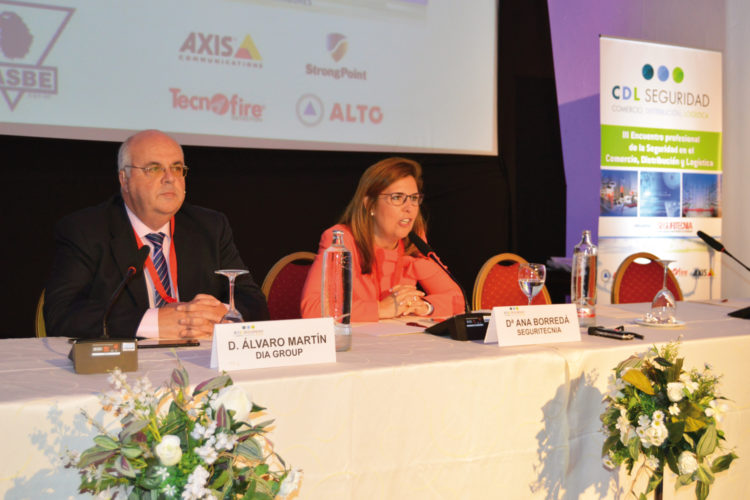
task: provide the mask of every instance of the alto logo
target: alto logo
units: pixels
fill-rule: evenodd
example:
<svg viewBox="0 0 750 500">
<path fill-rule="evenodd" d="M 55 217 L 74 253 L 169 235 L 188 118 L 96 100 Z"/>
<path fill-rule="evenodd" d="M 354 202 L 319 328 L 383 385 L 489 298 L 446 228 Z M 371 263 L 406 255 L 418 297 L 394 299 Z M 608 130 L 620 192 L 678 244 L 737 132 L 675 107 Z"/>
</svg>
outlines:
<svg viewBox="0 0 750 500">
<path fill-rule="evenodd" d="M 40 5 L 32 3 L 9 1 L 0 1 L 0 91 L 11 111 L 15 110 L 22 97 L 27 93 L 43 96 L 56 95 L 58 91 L 58 68 L 54 66 L 45 66 L 44 62 L 52 50 L 74 12 L 73 8 Z"/>
<path fill-rule="evenodd" d="M 335 33 L 329 33 L 326 38 L 326 48 L 335 62 L 339 62 L 343 58 L 347 51 L 348 47 L 348 43 L 347 39 L 343 34 Z"/>
<path fill-rule="evenodd" d="M 200 112 L 212 112 L 218 115 L 226 115 L 233 120 L 250 121 L 262 121 L 265 105 L 250 102 L 235 94 L 230 97 L 222 93 L 217 93 L 211 96 L 199 95 L 188 95 L 178 88 L 170 88 L 172 108 L 176 109 Z"/>
<path fill-rule="evenodd" d="M 247 33 L 238 44 L 238 37 L 225 35 L 196 32 L 190 32 L 180 47 L 178 57 L 182 61 L 258 68 L 262 68 L 262 57 L 251 35 Z"/>
<path fill-rule="evenodd" d="M 298 118 L 304 125 L 312 127 L 317 125 L 324 121 L 332 123 L 360 124 L 365 125 L 377 125 L 381 123 L 384 117 L 383 112 L 380 106 L 357 103 L 351 103 L 333 102 L 330 106 L 330 112 L 327 111 L 327 107 L 319 97 L 313 94 L 304 94 L 298 100 L 296 106 L 296 113 Z"/>
</svg>

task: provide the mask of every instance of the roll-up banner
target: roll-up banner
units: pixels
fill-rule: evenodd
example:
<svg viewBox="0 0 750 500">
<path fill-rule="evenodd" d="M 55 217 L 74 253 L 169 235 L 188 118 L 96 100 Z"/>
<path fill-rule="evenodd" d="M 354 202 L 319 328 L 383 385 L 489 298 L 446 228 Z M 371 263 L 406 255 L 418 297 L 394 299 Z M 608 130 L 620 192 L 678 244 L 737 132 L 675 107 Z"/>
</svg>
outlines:
<svg viewBox="0 0 750 500">
<path fill-rule="evenodd" d="M 609 303 L 614 275 L 621 262 L 631 253 L 648 252 L 660 258 L 675 260 L 669 267 L 677 277 L 686 300 L 718 298 L 720 294 L 720 256 L 695 235 L 700 230 L 716 238 L 721 238 L 722 124 L 722 56 L 719 52 L 624 39 L 600 37 L 600 73 L 601 174 L 599 233 L 599 303 Z"/>
</svg>

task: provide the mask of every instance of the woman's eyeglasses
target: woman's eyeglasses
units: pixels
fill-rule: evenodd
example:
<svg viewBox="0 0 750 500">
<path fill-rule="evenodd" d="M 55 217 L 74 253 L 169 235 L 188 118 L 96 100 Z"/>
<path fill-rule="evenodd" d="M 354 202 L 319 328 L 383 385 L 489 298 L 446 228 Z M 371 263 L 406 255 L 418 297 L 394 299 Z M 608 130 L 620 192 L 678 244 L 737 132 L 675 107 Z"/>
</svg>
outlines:
<svg viewBox="0 0 750 500">
<path fill-rule="evenodd" d="M 391 205 L 396 206 L 401 206 L 405 204 L 408 199 L 413 205 L 421 205 L 424 199 L 424 193 L 417 193 L 408 195 L 404 193 L 398 192 L 394 193 L 383 193 L 378 196 L 385 197 Z"/>
</svg>

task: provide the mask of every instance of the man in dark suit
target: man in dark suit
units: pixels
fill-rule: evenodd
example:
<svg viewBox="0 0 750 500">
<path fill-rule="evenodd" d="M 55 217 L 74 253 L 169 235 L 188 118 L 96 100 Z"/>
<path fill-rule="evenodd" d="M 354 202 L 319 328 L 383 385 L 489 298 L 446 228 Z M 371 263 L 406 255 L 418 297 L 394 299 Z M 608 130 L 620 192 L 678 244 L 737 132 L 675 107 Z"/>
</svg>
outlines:
<svg viewBox="0 0 750 500">
<path fill-rule="evenodd" d="M 109 299 L 131 265 L 139 265 L 135 260 L 137 250 L 145 244 L 151 247 L 144 269 L 127 286 L 109 314 L 108 329 L 111 337 L 192 338 L 211 338 L 214 323 L 219 322 L 227 310 L 228 284 L 227 279 L 213 272 L 219 269 L 246 269 L 233 240 L 231 229 L 225 216 L 218 212 L 184 203 L 186 167 L 181 146 L 165 133 L 148 129 L 131 136 L 121 146 L 118 158 L 120 193 L 101 205 L 85 209 L 68 216 L 58 223 L 55 233 L 56 245 L 52 271 L 46 286 L 44 312 L 48 335 L 96 338 L 102 334 L 102 319 Z M 248 273 L 237 278 L 235 292 L 236 307 L 247 322 L 268 319 L 268 311 L 264 295 Z"/>
</svg>

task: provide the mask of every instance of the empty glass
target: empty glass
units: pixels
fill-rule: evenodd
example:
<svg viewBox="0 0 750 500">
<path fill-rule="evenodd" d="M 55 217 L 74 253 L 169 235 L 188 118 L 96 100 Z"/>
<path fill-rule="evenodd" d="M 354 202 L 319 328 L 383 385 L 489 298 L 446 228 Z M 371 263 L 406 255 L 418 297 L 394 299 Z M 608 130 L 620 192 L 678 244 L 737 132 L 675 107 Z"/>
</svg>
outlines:
<svg viewBox="0 0 750 500">
<path fill-rule="evenodd" d="M 240 312 L 235 308 L 234 293 L 235 280 L 237 276 L 248 273 L 250 271 L 238 269 L 227 269 L 223 270 L 218 270 L 214 273 L 227 277 L 229 281 L 229 308 L 225 315 L 222 318 L 221 323 L 239 323 L 244 321 L 244 320 Z"/>
<path fill-rule="evenodd" d="M 663 277 L 663 285 L 652 300 L 651 309 L 650 313 L 646 313 L 645 321 L 651 323 L 664 324 L 675 323 L 676 300 L 671 292 L 667 287 L 668 267 L 675 260 L 669 260 L 659 259 L 658 261 L 663 267 L 664 272 Z"/>
</svg>

